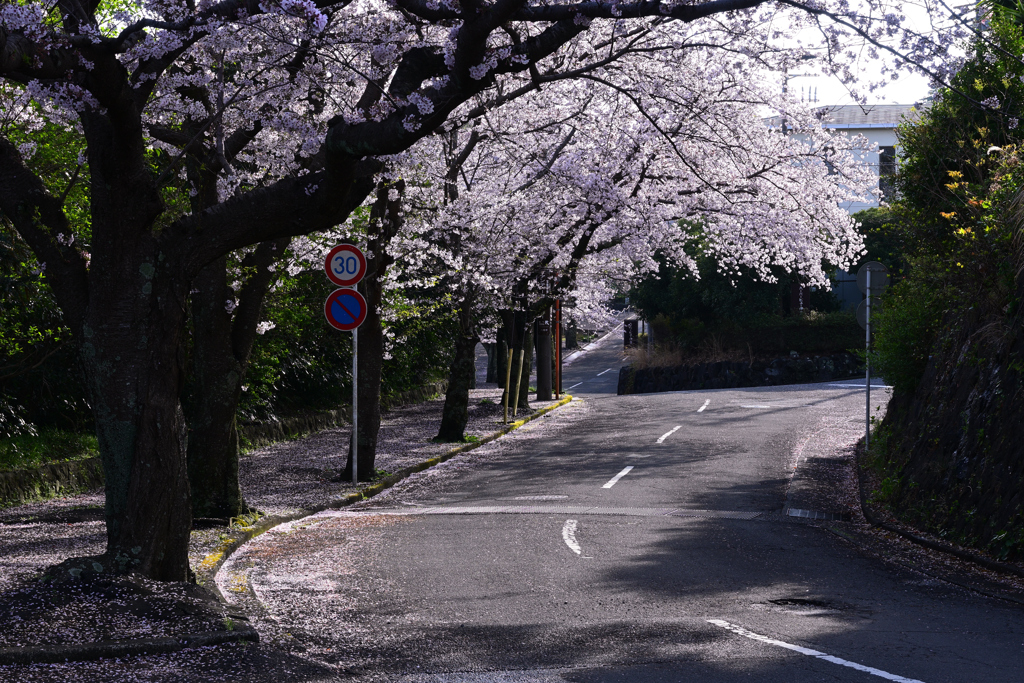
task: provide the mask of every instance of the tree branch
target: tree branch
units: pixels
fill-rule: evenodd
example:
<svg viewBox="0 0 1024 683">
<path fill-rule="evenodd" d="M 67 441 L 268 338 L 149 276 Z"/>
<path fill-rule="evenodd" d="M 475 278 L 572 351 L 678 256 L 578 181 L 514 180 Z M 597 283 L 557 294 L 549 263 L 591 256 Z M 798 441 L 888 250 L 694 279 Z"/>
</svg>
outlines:
<svg viewBox="0 0 1024 683">
<path fill-rule="evenodd" d="M 4 137 L 0 137 L 0 210 L 12 223 L 19 234 L 32 249 L 44 267 L 46 280 L 51 286 L 65 316 L 66 322 L 76 335 L 80 334 L 88 304 L 88 282 L 86 261 L 82 254 L 72 246 L 60 244 L 58 236 L 68 239 L 74 234 L 62 209 L 62 202 L 48 194 L 40 179 L 24 165 L 15 146 Z"/>
</svg>

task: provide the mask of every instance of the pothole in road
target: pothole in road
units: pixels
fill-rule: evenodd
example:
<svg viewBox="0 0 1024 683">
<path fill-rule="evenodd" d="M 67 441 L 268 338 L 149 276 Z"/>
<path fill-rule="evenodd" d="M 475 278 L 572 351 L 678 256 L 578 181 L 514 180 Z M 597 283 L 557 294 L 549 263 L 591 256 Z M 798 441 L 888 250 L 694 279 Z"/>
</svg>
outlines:
<svg viewBox="0 0 1024 683">
<path fill-rule="evenodd" d="M 775 611 L 806 616 L 838 615 L 836 613 L 859 612 L 853 605 L 842 604 L 821 599 L 793 597 L 769 600 L 752 605 L 754 609 Z"/>
<path fill-rule="evenodd" d="M 826 608 L 832 607 L 829 604 L 823 601 L 813 599 L 795 598 L 782 598 L 784 599 L 769 600 L 768 603 L 781 606 L 804 606 Z"/>
</svg>

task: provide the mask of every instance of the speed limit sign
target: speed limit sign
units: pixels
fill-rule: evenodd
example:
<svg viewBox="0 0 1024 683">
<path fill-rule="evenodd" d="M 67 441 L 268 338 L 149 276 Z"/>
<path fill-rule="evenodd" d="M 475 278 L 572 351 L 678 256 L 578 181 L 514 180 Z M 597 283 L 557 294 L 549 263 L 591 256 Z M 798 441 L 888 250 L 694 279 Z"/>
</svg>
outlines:
<svg viewBox="0 0 1024 683">
<path fill-rule="evenodd" d="M 333 248 L 328 254 L 325 260 L 325 269 L 329 280 L 340 287 L 350 287 L 358 283 L 363 277 L 366 271 L 366 260 L 362 251 L 356 245 L 342 244 Z"/>
</svg>

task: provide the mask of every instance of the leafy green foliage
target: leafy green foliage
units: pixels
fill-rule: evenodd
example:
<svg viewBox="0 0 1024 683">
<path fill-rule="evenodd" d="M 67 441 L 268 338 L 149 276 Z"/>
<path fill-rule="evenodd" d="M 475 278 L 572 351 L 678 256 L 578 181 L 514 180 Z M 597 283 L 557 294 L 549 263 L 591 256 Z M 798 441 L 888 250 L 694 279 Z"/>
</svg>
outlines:
<svg viewBox="0 0 1024 683">
<path fill-rule="evenodd" d="M 913 392 L 926 367 L 941 319 L 944 303 L 943 290 L 936 278 L 926 277 L 931 271 L 919 264 L 913 275 L 895 285 L 886 293 L 881 311 L 873 313 L 873 326 L 876 331 L 872 351 L 872 365 L 882 377 L 898 391 Z"/>
<path fill-rule="evenodd" d="M 852 268 L 851 272 L 856 272 L 858 265 L 871 261 L 876 261 L 885 265 L 891 274 L 895 275 L 905 270 L 905 258 L 906 246 L 903 240 L 903 233 L 899 228 L 896 215 L 888 207 L 874 207 L 854 213 L 853 217 L 860 225 L 860 231 L 864 237 L 865 254 L 857 265 Z"/>
<path fill-rule="evenodd" d="M 275 324 L 273 328 L 257 338 L 252 350 L 239 409 L 239 418 L 251 421 L 272 419 L 276 416 L 336 408 L 351 401 L 351 335 L 334 330 L 326 322 L 323 311 L 324 301 L 333 289 L 320 270 L 311 270 L 283 280 L 267 297 L 263 319 Z M 414 300 L 398 289 L 389 293 L 384 303 L 388 319 L 386 333 L 391 342 L 382 370 L 382 399 L 446 377 L 456 331 L 456 322 L 443 303 Z"/>
<path fill-rule="evenodd" d="M 975 55 L 952 80 L 953 89 L 942 91 L 930 109 L 916 122 L 903 124 L 898 132 L 904 156 L 894 182 L 900 193 L 886 224 L 877 230 L 883 241 L 903 250 L 908 280 L 895 286 L 885 299 L 885 308 L 877 317 L 874 363 L 898 391 L 914 391 L 939 334 L 941 319 L 955 320 L 970 309 L 973 319 L 995 319 L 1016 308 L 1012 235 L 1022 177 L 1018 143 L 1024 135 L 1019 119 L 1024 119 L 1024 68 L 1016 57 L 1003 58 L 1001 49 L 1012 55 L 1024 53 L 1024 34 L 1018 21 L 995 20 L 991 34 L 1000 47 L 989 52 L 980 44 L 974 47 Z M 978 106 L 985 99 L 999 108 Z"/>
<path fill-rule="evenodd" d="M 791 350 L 814 352 L 845 350 L 846 336 L 841 330 L 849 330 L 855 323 L 850 315 L 838 313 L 839 301 L 832 292 L 818 289 L 811 293 L 811 308 L 817 312 L 805 318 L 787 317 L 792 279 L 782 272 L 777 273 L 778 282 L 766 282 L 751 275 L 745 275 L 734 280 L 719 271 L 717 262 L 710 256 L 698 256 L 700 279 L 663 262 L 657 277 L 649 277 L 636 286 L 631 294 L 631 301 L 646 319 L 653 320 L 655 342 L 676 344 L 686 353 L 710 346 L 760 353 L 787 353 Z"/>
<path fill-rule="evenodd" d="M 263 319 L 273 323 L 275 327 L 257 338 L 252 350 L 239 405 L 239 416 L 247 421 L 271 419 L 280 414 L 334 408 L 348 402 L 351 391 L 350 373 L 351 363 L 350 335 L 343 335 L 327 325 L 323 312 L 323 302 L 332 289 L 320 271 L 306 271 L 293 278 L 284 278 L 275 290 L 267 295 Z"/>
<path fill-rule="evenodd" d="M 42 269 L 10 226 L 0 221 L 0 437 L 34 434 L 36 426 L 87 429 L 91 419 L 74 345 L 68 329 L 63 325 L 61 313 L 45 281 Z"/>
<path fill-rule="evenodd" d="M 964 231 L 971 231 L 979 215 L 987 210 L 985 197 L 993 181 L 993 172 L 1000 162 L 998 151 L 1019 141 L 1024 133 L 1021 124 L 1024 120 L 1024 66 L 1015 55 L 1024 54 L 1024 31 L 1019 24 L 1011 21 L 993 20 L 991 37 L 997 44 L 997 48 L 986 48 L 981 42 L 973 47 L 974 56 L 951 81 L 953 89 L 941 91 L 932 105 L 917 121 L 904 123 L 898 131 L 902 152 L 900 167 L 894 181 L 900 197 L 895 208 L 902 241 L 910 255 L 934 255 L 954 260 L 962 246 Z M 989 106 L 979 106 L 978 102 L 987 102 Z"/>
</svg>

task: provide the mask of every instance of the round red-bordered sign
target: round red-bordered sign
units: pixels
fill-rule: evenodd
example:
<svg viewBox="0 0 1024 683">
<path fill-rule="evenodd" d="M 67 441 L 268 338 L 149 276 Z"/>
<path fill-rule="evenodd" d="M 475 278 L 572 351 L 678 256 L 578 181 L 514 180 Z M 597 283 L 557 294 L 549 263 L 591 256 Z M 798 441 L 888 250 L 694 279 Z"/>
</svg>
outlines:
<svg viewBox="0 0 1024 683">
<path fill-rule="evenodd" d="M 364 277 L 366 270 L 366 260 L 362 251 L 354 245 L 343 244 L 335 247 L 329 252 L 325 260 L 325 270 L 330 281 L 341 287 L 347 287 L 355 285 Z"/>
<path fill-rule="evenodd" d="M 343 331 L 350 331 L 358 327 L 365 319 L 367 312 L 367 304 L 363 296 L 355 289 L 342 288 L 334 291 L 327 299 L 325 303 L 325 315 L 329 324 L 336 329 Z"/>
</svg>

